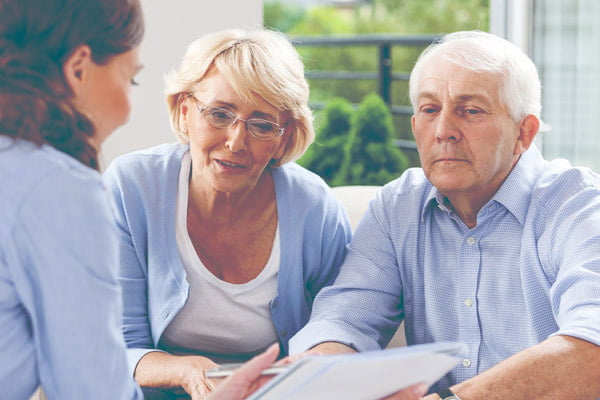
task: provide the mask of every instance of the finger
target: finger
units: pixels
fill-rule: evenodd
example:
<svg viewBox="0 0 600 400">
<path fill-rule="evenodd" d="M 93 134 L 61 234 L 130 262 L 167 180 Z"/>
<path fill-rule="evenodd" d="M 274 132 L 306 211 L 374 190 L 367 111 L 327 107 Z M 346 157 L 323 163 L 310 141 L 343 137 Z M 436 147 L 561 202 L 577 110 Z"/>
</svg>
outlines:
<svg viewBox="0 0 600 400">
<path fill-rule="evenodd" d="M 264 369 L 272 365 L 275 361 L 279 353 L 279 344 L 274 342 L 266 351 L 247 362 L 240 368 L 240 372 L 244 371 L 243 373 L 244 375 L 249 374 L 249 376 L 252 376 L 251 380 L 258 378 Z"/>
<path fill-rule="evenodd" d="M 285 365 L 290 364 L 308 356 L 313 355 L 322 355 L 322 353 L 315 351 L 310 350 L 308 351 L 288 356 L 277 362 L 276 365 Z"/>
</svg>

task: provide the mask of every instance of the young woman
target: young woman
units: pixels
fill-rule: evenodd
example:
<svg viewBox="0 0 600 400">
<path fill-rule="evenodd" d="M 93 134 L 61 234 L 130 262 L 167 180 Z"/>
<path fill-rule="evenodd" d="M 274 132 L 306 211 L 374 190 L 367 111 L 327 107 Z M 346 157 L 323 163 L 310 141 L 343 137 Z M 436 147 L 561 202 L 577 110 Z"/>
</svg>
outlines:
<svg viewBox="0 0 600 400">
<path fill-rule="evenodd" d="M 97 167 L 96 155 L 102 142 L 117 127 L 125 122 L 129 113 L 129 91 L 140 68 L 138 50 L 144 30 L 139 0 L 0 0 L 0 377 L 1 397 L 14 400 L 28 399 L 40 384 L 49 399 L 124 399 L 141 398 L 141 393 L 127 371 L 125 346 L 120 327 L 120 291 L 116 277 L 118 244 L 114 219 Z"/>
</svg>

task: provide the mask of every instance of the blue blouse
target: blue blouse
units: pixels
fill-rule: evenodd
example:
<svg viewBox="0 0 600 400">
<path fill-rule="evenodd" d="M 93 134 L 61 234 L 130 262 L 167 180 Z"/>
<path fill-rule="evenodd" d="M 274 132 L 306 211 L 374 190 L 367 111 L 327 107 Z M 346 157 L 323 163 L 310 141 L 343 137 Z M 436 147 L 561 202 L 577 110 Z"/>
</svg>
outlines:
<svg viewBox="0 0 600 400">
<path fill-rule="evenodd" d="M 113 215 L 99 174 L 67 155 L 48 146 L 37 146 L 0 135 L 0 396 L 4 399 L 28 399 L 41 384 L 48 398 L 68 400 L 93 399 L 125 399 L 142 398 L 141 392 L 127 370 L 126 348 L 120 328 L 121 303 L 117 275 L 117 234 Z"/>
</svg>

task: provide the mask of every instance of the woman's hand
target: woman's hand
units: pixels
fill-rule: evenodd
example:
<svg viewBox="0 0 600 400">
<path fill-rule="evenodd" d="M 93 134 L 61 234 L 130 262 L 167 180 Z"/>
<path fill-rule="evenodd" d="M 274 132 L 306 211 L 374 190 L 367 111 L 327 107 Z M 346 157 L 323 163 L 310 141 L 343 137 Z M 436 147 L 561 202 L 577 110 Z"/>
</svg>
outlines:
<svg viewBox="0 0 600 400">
<path fill-rule="evenodd" d="M 219 383 L 219 379 L 207 379 L 204 372 L 219 365 L 207 358 L 199 356 L 181 356 L 183 368 L 183 374 L 181 382 L 181 386 L 186 393 L 190 395 L 192 400 L 206 400 L 212 391 Z"/>
<path fill-rule="evenodd" d="M 199 356 L 179 356 L 159 351 L 155 351 L 146 354 L 142 357 L 137 366 L 135 372 L 135 378 L 140 386 L 174 390 L 179 391 L 182 389 L 191 396 L 192 400 L 203 400 L 207 399 L 214 386 L 218 384 L 219 380 L 205 378 L 205 371 L 218 365 L 208 358 Z"/>
</svg>

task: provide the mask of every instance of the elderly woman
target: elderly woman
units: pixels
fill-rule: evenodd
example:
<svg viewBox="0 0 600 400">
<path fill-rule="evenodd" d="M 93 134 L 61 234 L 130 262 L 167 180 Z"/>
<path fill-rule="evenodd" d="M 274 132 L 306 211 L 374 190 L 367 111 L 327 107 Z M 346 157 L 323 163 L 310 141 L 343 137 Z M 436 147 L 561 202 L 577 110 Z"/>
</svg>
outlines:
<svg viewBox="0 0 600 400">
<path fill-rule="evenodd" d="M 217 363 L 244 361 L 266 349 L 272 342 L 279 342 L 283 355 L 287 354 L 288 339 L 307 322 L 315 294 L 336 277 L 351 231 L 346 214 L 328 186 L 317 176 L 294 163 L 313 141 L 312 115 L 308 105 L 308 89 L 301 60 L 290 42 L 282 34 L 267 30 L 251 31 L 228 30 L 204 36 L 191 44 L 179 69 L 166 78 L 167 99 L 172 125 L 180 143 L 163 145 L 117 158 L 105 173 L 105 179 L 115 203 L 121 236 L 120 278 L 123 288 L 124 310 L 124 334 L 129 348 L 130 366 L 137 381 L 145 388 L 162 388 L 172 393 L 181 388 L 195 399 L 204 398 L 213 384 L 204 378 L 204 371 Z"/>
</svg>

